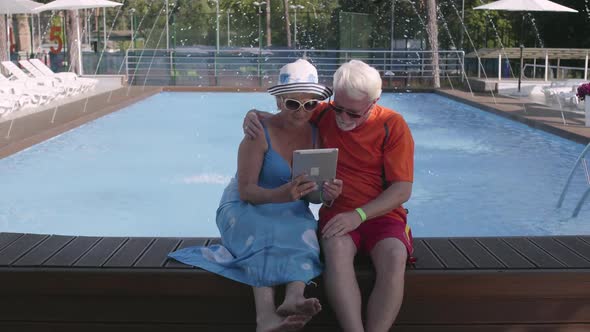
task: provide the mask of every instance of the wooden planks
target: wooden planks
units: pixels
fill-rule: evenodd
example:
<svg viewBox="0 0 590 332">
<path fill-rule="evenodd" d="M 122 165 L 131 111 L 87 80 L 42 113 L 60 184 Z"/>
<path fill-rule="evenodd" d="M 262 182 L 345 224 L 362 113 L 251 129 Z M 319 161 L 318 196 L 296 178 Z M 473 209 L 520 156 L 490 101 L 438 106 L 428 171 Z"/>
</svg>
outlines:
<svg viewBox="0 0 590 332">
<path fill-rule="evenodd" d="M 103 264 L 103 267 L 132 267 L 139 258 L 156 239 L 150 238 L 130 238 L 110 257 L 108 261 Z"/>
<path fill-rule="evenodd" d="M 544 238 L 534 238 L 530 239 L 531 242 L 564 265 L 568 268 L 585 268 L 590 269 L 590 262 L 579 255 L 574 251 L 568 248 L 565 244 L 561 243 L 555 239 L 551 238 Z"/>
<path fill-rule="evenodd" d="M 101 267 L 119 248 L 127 239 L 124 238 L 109 237 L 111 238 L 101 238 L 100 241 L 75 263 L 74 266 L 79 267 Z"/>
<path fill-rule="evenodd" d="M 499 269 L 507 267 L 499 261 L 492 253 L 491 251 L 475 239 L 471 238 L 459 238 L 451 240 L 451 241 L 458 250 L 473 263 L 476 268 L 481 269 Z"/>
<path fill-rule="evenodd" d="M 556 237 L 555 240 L 560 243 L 568 247 L 568 249 L 575 253 L 586 260 L 586 261 L 590 261 L 590 243 L 585 241 L 581 238 L 575 237 Z"/>
<path fill-rule="evenodd" d="M 37 266 L 41 265 L 48 259 L 57 252 L 74 239 L 74 237 L 70 236 L 64 236 L 54 235 L 49 237 L 44 241 L 12 264 L 14 266 Z"/>
<path fill-rule="evenodd" d="M 186 239 L 182 239 L 176 250 L 184 249 L 185 248 L 195 246 L 204 246 L 210 241 L 206 238 L 188 238 Z M 168 259 L 164 266 L 164 267 L 169 268 L 174 268 L 189 269 L 194 267 L 186 265 L 171 259 Z"/>
<path fill-rule="evenodd" d="M 98 237 L 87 237 L 81 236 L 76 238 L 69 242 L 66 246 L 56 253 L 43 264 L 43 266 L 64 267 L 71 266 L 102 239 Z"/>
<path fill-rule="evenodd" d="M 167 255 L 171 252 L 178 246 L 181 241 L 180 239 L 168 238 L 157 238 L 152 244 L 144 253 L 140 259 L 135 263 L 134 267 L 143 268 L 158 268 L 163 267 L 168 259 Z"/>
<path fill-rule="evenodd" d="M 523 269 L 534 268 L 535 266 L 521 254 L 511 247 L 505 242 L 499 238 L 488 238 L 481 238 L 477 240 L 501 262 L 508 269 Z"/>
<path fill-rule="evenodd" d="M 4 249 L 5 247 L 9 245 L 16 240 L 24 235 L 25 234 L 13 233 L 0 233 L 0 250 Z"/>
<path fill-rule="evenodd" d="M 519 238 L 506 238 L 505 242 L 538 267 L 541 268 L 563 268 L 567 266 L 560 262 L 552 256 L 538 247 L 533 244 L 530 240 L 526 238 Z"/>
<path fill-rule="evenodd" d="M 4 248 L 0 253 L 0 266 L 5 265 L 11 265 L 15 261 L 24 255 L 35 247 L 49 237 L 48 235 L 30 234 L 25 234 L 17 239 L 9 245 Z"/>
<path fill-rule="evenodd" d="M 439 259 L 443 263 L 445 268 L 452 269 L 471 269 L 475 267 L 466 256 L 463 255 L 453 244 L 449 239 L 443 238 L 432 238 L 425 240 L 425 243 Z"/>
<path fill-rule="evenodd" d="M 84 267 L 141 269 L 145 268 L 188 269 L 193 268 L 167 258 L 170 252 L 192 246 L 207 246 L 221 243 L 220 238 L 153 238 L 95 237 L 5 233 L 0 233 L 0 266 L 27 267 Z M 414 240 L 414 256 L 418 259 L 413 269 L 420 270 L 496 270 L 541 269 L 590 269 L 590 236 L 559 236 L 557 237 L 519 237 L 443 238 L 418 238 Z M 359 259 L 359 268 L 365 268 L 368 261 Z"/>
<path fill-rule="evenodd" d="M 415 269 L 440 269 L 445 268 L 443 264 L 423 241 L 419 239 L 414 239 L 414 251 L 413 256 L 417 259 L 415 265 Z"/>
</svg>

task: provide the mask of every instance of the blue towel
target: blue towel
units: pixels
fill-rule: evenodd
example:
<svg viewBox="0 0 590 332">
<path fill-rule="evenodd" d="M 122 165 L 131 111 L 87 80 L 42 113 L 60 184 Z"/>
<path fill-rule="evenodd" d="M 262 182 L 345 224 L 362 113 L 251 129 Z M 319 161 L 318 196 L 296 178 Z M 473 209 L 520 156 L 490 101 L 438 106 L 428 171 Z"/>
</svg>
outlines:
<svg viewBox="0 0 590 332">
<path fill-rule="evenodd" d="M 314 278 L 321 274 L 323 267 L 319 259 L 319 246 L 317 236 L 317 223 L 306 201 L 300 200 L 294 202 L 252 205 L 239 199 L 237 178 L 233 178 L 223 193 L 217 213 L 216 221 L 221 235 L 222 245 L 215 245 L 207 247 L 189 247 L 173 252 L 168 256 L 183 263 L 201 268 L 239 282 L 257 287 L 272 286 L 297 281 L 308 283 Z M 268 144 L 258 182 L 259 186 L 270 189 L 278 187 L 291 180 L 291 167 L 283 157 L 272 149 L 268 132 L 265 126 L 265 134 Z M 313 141 L 315 142 L 316 128 L 313 129 Z"/>
</svg>

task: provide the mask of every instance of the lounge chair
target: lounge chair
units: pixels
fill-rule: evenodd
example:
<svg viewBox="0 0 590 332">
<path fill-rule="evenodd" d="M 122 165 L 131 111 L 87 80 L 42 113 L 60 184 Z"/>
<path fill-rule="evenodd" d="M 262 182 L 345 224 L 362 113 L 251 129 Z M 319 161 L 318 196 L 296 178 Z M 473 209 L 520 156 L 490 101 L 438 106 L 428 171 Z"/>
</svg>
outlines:
<svg viewBox="0 0 590 332">
<path fill-rule="evenodd" d="M 24 106 L 29 105 L 42 105 L 48 103 L 57 98 L 57 95 L 51 91 L 48 91 L 41 86 L 37 85 L 37 83 L 32 81 L 22 81 L 20 80 L 12 81 L 5 77 L 4 75 L 0 74 L 0 93 L 2 93 L 4 97 L 11 97 L 18 98 Z"/>
<path fill-rule="evenodd" d="M 33 65 L 36 69 L 44 75 L 50 77 L 55 77 L 62 78 L 65 80 L 75 81 L 80 83 L 83 86 L 84 90 L 92 89 L 97 84 L 97 80 L 89 78 L 81 77 L 74 73 L 70 72 L 66 72 L 54 73 L 51 69 L 38 59 L 30 59 L 28 62 Z"/>
<path fill-rule="evenodd" d="M 35 78 L 41 79 L 45 79 L 49 78 L 53 80 L 56 80 L 58 84 L 60 84 L 64 86 L 70 90 L 75 94 L 85 91 L 86 87 L 81 84 L 80 82 L 62 77 L 61 78 L 56 76 L 49 77 L 44 74 L 31 63 L 26 60 L 20 60 L 19 63 L 29 74 Z"/>
<path fill-rule="evenodd" d="M 578 86 L 584 82 L 583 80 L 575 79 L 570 79 L 568 80 L 551 82 L 551 85 L 542 89 L 547 104 L 558 104 L 564 106 L 571 106 L 575 107 L 578 103 L 577 97 L 575 95 Z"/>
<path fill-rule="evenodd" d="M 7 114 L 8 114 L 20 108 L 21 106 L 18 100 L 10 99 L 6 99 L 3 94 L 0 94 L 0 118 Z"/>
<path fill-rule="evenodd" d="M 583 110 L 584 108 L 584 104 L 580 102 L 580 101 L 577 96 L 577 88 L 579 87 L 574 85 L 569 92 L 560 92 L 558 96 L 561 105 L 563 105 L 571 107 L 576 108 L 579 110 Z"/>
<path fill-rule="evenodd" d="M 9 61 L 0 62 L 4 68 L 9 71 L 10 74 L 17 78 L 17 81 L 25 82 L 33 82 L 37 84 L 45 87 L 57 96 L 65 96 L 70 95 L 74 93 L 73 88 L 64 86 L 60 84 L 54 80 L 50 78 L 35 78 L 24 72 L 17 66 L 13 62 Z"/>
</svg>

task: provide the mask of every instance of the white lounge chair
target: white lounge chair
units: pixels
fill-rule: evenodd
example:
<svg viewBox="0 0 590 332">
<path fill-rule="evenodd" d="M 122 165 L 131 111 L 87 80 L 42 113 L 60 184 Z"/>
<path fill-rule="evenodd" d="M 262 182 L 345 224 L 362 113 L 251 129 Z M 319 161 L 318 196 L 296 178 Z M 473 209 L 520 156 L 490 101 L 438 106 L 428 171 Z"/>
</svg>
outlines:
<svg viewBox="0 0 590 332">
<path fill-rule="evenodd" d="M 38 59 L 30 59 L 29 62 L 35 67 L 44 75 L 50 77 L 55 77 L 62 78 L 66 80 L 72 80 L 78 82 L 83 86 L 85 90 L 94 88 L 97 82 L 97 80 L 89 78 L 81 77 L 74 73 L 70 72 L 66 72 L 54 73 L 51 69 Z"/>
<path fill-rule="evenodd" d="M 31 81 L 19 81 L 21 80 L 12 81 L 5 77 L 4 75 L 0 74 L 0 92 L 7 96 L 12 96 L 19 99 L 24 106 L 29 105 L 42 105 L 50 102 L 56 98 L 56 94 L 40 86 L 35 82 Z"/>
<path fill-rule="evenodd" d="M 0 94 L 0 118 L 4 116 L 5 115 L 17 110 L 21 107 L 18 101 L 18 100 L 4 98 L 3 94 Z"/>
<path fill-rule="evenodd" d="M 45 87 L 52 93 L 56 94 L 56 96 L 61 97 L 72 94 L 73 90 L 57 83 L 56 81 L 50 78 L 35 78 L 30 76 L 24 72 L 17 66 L 11 61 L 3 61 L 1 63 L 4 68 L 9 71 L 10 74 L 17 78 L 17 81 L 28 82 L 34 82 L 40 85 Z"/>
<path fill-rule="evenodd" d="M 19 64 L 26 69 L 29 74 L 35 78 L 41 79 L 45 79 L 49 78 L 58 82 L 56 83 L 65 86 L 72 94 L 77 94 L 87 89 L 80 83 L 70 79 L 60 78 L 56 76 L 49 77 L 45 75 L 31 63 L 26 60 L 20 60 Z"/>
<path fill-rule="evenodd" d="M 575 108 L 582 109 L 578 106 L 581 104 L 577 96 L 577 89 L 578 87 L 579 86 L 575 85 L 571 87 L 570 91 L 566 92 L 560 92 L 558 96 L 560 100 L 561 105 L 567 106 Z"/>
<path fill-rule="evenodd" d="M 564 106 L 575 106 L 577 103 L 577 97 L 575 97 L 575 93 L 579 85 L 585 81 L 577 79 L 567 79 L 569 80 L 551 82 L 551 85 L 542 89 L 547 104 L 558 104 Z"/>
</svg>

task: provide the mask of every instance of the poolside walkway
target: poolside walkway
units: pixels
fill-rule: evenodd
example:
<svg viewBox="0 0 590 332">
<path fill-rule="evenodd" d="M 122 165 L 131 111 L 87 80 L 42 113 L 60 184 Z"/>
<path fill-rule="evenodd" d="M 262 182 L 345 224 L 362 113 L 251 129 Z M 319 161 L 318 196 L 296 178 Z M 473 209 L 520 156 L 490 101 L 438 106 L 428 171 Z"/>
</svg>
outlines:
<svg viewBox="0 0 590 332">
<path fill-rule="evenodd" d="M 489 93 L 475 93 L 454 89 L 441 89 L 434 92 L 481 109 L 522 122 L 532 127 L 547 131 L 562 137 L 584 144 L 590 143 L 590 127 L 585 127 L 584 122 L 584 116 L 582 113 L 556 109 L 546 105 L 541 104 L 529 98 L 523 97 L 512 97 Z"/>
</svg>

